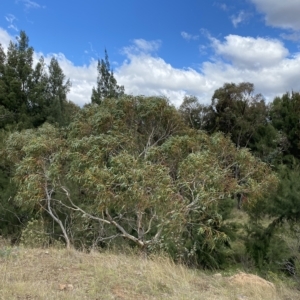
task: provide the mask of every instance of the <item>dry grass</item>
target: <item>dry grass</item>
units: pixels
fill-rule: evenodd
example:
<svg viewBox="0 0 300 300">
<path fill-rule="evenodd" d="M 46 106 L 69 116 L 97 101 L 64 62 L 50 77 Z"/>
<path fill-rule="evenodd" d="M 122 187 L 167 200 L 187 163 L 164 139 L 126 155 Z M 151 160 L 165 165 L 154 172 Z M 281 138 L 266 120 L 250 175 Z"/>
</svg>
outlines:
<svg viewBox="0 0 300 300">
<path fill-rule="evenodd" d="M 275 289 L 251 283 L 241 284 L 220 275 L 214 276 L 197 271 L 188 269 L 182 266 L 173 264 L 168 258 L 157 257 L 146 260 L 133 255 L 129 255 L 106 253 L 94 253 L 86 254 L 81 252 L 51 249 L 31 249 L 13 248 L 2 246 L 0 250 L 0 299 L 73 299 L 131 299 L 190 299 L 235 299 L 239 300 L 256 299 L 272 300 L 277 299 L 300 299 L 300 293 L 277 283 Z"/>
</svg>

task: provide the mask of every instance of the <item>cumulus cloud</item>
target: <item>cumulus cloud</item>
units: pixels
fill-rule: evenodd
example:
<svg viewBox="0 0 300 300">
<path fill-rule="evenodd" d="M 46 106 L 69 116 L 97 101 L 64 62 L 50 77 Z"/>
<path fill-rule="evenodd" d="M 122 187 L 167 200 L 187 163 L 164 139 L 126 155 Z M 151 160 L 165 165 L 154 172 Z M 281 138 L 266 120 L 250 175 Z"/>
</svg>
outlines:
<svg viewBox="0 0 300 300">
<path fill-rule="evenodd" d="M 231 61 L 233 65 L 239 68 L 255 69 L 260 68 L 266 67 L 270 67 L 278 63 L 285 57 L 289 54 L 288 50 L 285 48 L 281 42 L 275 39 L 256 38 L 250 37 L 243 37 L 236 35 L 229 35 L 225 37 L 225 41 L 223 42 L 211 37 L 212 45 L 217 55 L 221 56 Z"/>
<path fill-rule="evenodd" d="M 128 60 L 117 70 L 116 75 L 119 83 L 123 84 L 128 92 L 133 94 L 156 95 L 166 95 L 176 105 L 180 105 L 184 95 L 196 95 L 202 103 L 209 103 L 212 95 L 214 91 L 226 82 L 233 82 L 237 83 L 245 81 L 254 83 L 257 91 L 263 94 L 267 100 L 271 100 L 276 96 L 291 90 L 300 90 L 298 75 L 300 67 L 300 54 L 290 55 L 288 51 L 279 40 L 244 37 L 231 35 L 226 37 L 223 42 L 216 39 L 211 39 L 211 44 L 215 54 L 214 60 L 203 62 L 199 70 L 191 69 L 176 69 L 159 57 L 154 57 L 149 54 L 144 54 L 134 55 Z"/>
<path fill-rule="evenodd" d="M 281 95 L 286 92 L 291 90 L 300 91 L 300 87 L 298 77 L 300 65 L 300 53 L 291 58 L 283 58 L 278 64 L 265 68 L 261 68 L 257 70 L 249 69 L 243 69 L 237 68 L 231 64 L 219 62 L 216 63 L 208 62 L 203 63 L 202 69 L 204 73 L 209 79 L 210 81 L 215 82 L 218 87 L 222 86 L 226 82 L 233 82 L 237 83 L 244 82 L 249 82 L 254 83 L 257 92 L 261 93 L 265 97 L 267 101 L 271 101 L 276 96 Z"/>
<path fill-rule="evenodd" d="M 276 27 L 287 29 L 300 30 L 300 17 L 299 19 L 300 11 L 300 5 L 299 0 L 286 0 L 282 1 L 278 0 L 251 0 L 254 4 L 259 12 L 264 13 L 265 17 L 266 24 Z"/>
<path fill-rule="evenodd" d="M 184 39 L 188 41 L 192 40 L 196 40 L 200 37 L 197 35 L 193 35 L 188 33 L 184 31 L 183 32 L 182 30 L 181 35 Z"/>
<path fill-rule="evenodd" d="M 169 98 L 176 105 L 180 105 L 185 94 L 194 94 L 205 93 L 210 91 L 209 83 L 202 74 L 193 69 L 178 69 L 173 67 L 161 58 L 152 56 L 146 53 L 138 55 L 131 55 L 129 60 L 125 61 L 121 67 L 116 70 L 115 74 L 118 82 L 125 86 L 126 92 L 132 94 L 154 95 L 165 96 Z"/>
</svg>

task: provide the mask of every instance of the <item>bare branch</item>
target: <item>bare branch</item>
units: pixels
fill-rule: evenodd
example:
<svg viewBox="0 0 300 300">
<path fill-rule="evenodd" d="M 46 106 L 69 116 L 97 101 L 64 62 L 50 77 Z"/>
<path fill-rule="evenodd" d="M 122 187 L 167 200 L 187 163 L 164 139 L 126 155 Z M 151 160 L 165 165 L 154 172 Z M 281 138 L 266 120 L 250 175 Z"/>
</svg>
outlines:
<svg viewBox="0 0 300 300">
<path fill-rule="evenodd" d="M 100 221 L 107 224 L 111 224 L 112 223 L 108 221 L 99 217 L 96 217 L 88 213 L 76 205 L 75 205 L 71 199 L 70 195 L 67 189 L 63 186 L 61 186 L 61 188 L 65 193 L 69 201 L 73 207 L 72 209 L 76 211 L 80 211 L 83 214 L 87 216 L 92 219 L 99 221 Z M 67 205 L 66 207 L 68 207 Z"/>
<path fill-rule="evenodd" d="M 145 243 L 134 236 L 127 233 L 125 229 L 119 224 L 113 220 L 108 211 L 108 209 L 106 209 L 106 214 L 111 224 L 112 224 L 122 232 L 122 236 L 128 238 L 130 240 L 131 240 L 137 244 L 141 247 L 143 248 L 145 245 Z"/>
</svg>

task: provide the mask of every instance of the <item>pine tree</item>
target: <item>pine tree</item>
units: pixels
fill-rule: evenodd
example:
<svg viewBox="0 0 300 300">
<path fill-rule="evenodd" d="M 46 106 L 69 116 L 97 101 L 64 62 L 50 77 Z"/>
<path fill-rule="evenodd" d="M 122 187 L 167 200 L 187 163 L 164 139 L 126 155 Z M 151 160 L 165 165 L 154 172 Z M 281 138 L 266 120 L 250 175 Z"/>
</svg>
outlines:
<svg viewBox="0 0 300 300">
<path fill-rule="evenodd" d="M 29 46 L 29 39 L 25 32 L 21 31 L 16 43 L 10 42 L 7 53 L 5 66 L 2 79 L 6 89 L 4 97 L 2 99 L 2 105 L 13 114 L 13 118 L 16 123 L 19 123 L 22 128 L 31 126 L 28 114 L 31 107 L 31 104 L 28 98 L 30 87 L 31 89 L 31 82 L 33 58 L 33 48 Z"/>
<path fill-rule="evenodd" d="M 293 92 L 291 93 L 287 93 L 280 97 L 276 97 L 271 104 L 270 115 L 271 123 L 277 130 L 283 134 L 284 140 L 283 151 L 284 159 L 284 163 L 289 164 L 291 167 L 294 163 L 295 158 L 299 162 L 300 157 L 299 153 L 300 147 L 299 141 L 300 137 L 300 124 L 299 120 L 300 110 L 300 92 Z"/>
<path fill-rule="evenodd" d="M 46 106 L 48 110 L 47 113 L 47 121 L 51 123 L 57 122 L 60 125 L 64 125 L 64 118 L 65 106 L 67 102 L 67 94 L 70 90 L 71 84 L 70 80 L 66 78 L 56 58 L 52 58 L 48 70 L 48 79 L 46 95 Z"/>
<path fill-rule="evenodd" d="M 102 59 L 98 61 L 97 69 L 98 71 L 97 83 L 97 87 L 92 89 L 92 95 L 91 99 L 92 103 L 96 103 L 99 104 L 106 98 L 117 98 L 123 95 L 124 93 L 124 87 L 118 85 L 113 72 L 110 67 L 110 65 L 108 55 L 106 49 L 105 52 L 105 60 Z"/>
</svg>

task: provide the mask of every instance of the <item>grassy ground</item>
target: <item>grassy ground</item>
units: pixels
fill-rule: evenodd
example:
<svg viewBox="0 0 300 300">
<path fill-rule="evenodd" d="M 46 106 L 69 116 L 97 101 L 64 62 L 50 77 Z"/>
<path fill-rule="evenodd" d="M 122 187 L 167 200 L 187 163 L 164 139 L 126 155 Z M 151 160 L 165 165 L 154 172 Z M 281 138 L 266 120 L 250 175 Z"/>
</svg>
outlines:
<svg viewBox="0 0 300 300">
<path fill-rule="evenodd" d="M 215 275 L 188 269 L 182 266 L 176 265 L 166 258 L 156 257 L 146 260 L 134 255 L 130 255 L 106 253 L 92 253 L 88 254 L 80 252 L 54 249 L 33 249 L 4 247 L 0 248 L 0 299 L 70 299 L 74 300 L 79 299 L 178 299 L 235 299 L 239 300 L 256 299 L 272 300 L 277 299 L 300 299 L 300 292 L 289 288 L 280 282 L 275 283 L 275 288 L 252 283 L 243 284 L 231 281 L 226 277 L 219 274 Z"/>
</svg>

